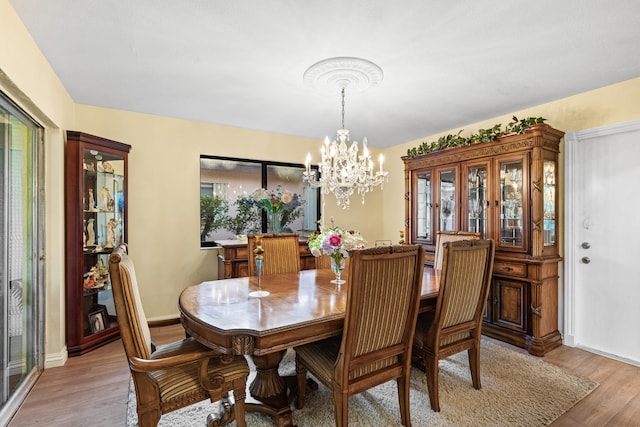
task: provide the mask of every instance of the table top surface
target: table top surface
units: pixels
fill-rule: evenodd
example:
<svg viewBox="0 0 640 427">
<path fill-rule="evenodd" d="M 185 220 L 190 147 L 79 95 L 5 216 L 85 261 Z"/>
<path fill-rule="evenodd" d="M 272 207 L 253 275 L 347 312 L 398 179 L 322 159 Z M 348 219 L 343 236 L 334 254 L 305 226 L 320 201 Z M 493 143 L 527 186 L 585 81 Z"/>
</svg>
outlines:
<svg viewBox="0 0 640 427">
<path fill-rule="evenodd" d="M 257 277 L 248 277 L 209 281 L 186 288 L 179 297 L 179 306 L 183 321 L 194 322 L 218 334 L 226 335 L 243 334 L 257 336 L 276 333 L 280 330 L 307 326 L 344 318 L 349 280 L 347 270 L 341 275 L 346 284 L 338 285 L 329 282 L 336 277 L 330 270 L 303 270 L 297 273 L 263 275 L 261 279 L 262 288 L 271 293 L 267 296 L 260 298 L 248 296 L 258 287 Z M 439 275 L 430 267 L 424 268 L 421 298 L 423 302 L 437 299 Z"/>
</svg>

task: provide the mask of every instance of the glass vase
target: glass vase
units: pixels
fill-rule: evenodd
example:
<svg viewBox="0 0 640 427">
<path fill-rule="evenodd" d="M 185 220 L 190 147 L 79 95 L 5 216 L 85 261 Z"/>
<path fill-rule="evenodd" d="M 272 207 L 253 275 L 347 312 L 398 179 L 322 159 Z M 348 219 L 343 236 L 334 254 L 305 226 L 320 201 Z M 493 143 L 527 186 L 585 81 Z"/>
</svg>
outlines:
<svg viewBox="0 0 640 427">
<path fill-rule="evenodd" d="M 336 275 L 336 279 L 332 280 L 331 279 L 331 283 L 340 284 L 346 283 L 346 281 L 341 279 L 341 274 L 345 267 L 345 258 L 339 253 L 336 254 L 330 255 L 331 263 L 331 268 L 332 272 Z"/>
<path fill-rule="evenodd" d="M 268 231 L 272 233 L 278 233 L 283 232 L 283 228 L 281 224 L 282 223 L 283 211 L 277 211 L 277 212 L 266 210 L 268 222 Z"/>
</svg>

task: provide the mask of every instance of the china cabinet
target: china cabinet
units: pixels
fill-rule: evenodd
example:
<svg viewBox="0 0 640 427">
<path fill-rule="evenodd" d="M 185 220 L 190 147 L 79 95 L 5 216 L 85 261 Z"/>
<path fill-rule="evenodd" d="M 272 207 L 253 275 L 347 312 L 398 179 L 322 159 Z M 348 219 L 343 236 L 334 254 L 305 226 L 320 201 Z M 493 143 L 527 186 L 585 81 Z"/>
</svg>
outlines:
<svg viewBox="0 0 640 427">
<path fill-rule="evenodd" d="M 427 263 L 433 263 L 436 232 L 460 230 L 480 233 L 481 238 L 495 240 L 496 250 L 492 284 L 484 318 L 483 333 L 525 348 L 532 354 L 540 356 L 562 343 L 558 327 L 558 264 L 561 260 L 558 248 L 558 199 L 557 182 L 559 145 L 564 133 L 547 125 L 536 125 L 521 134 L 510 134 L 492 141 L 445 149 L 412 157 L 404 157 L 406 198 L 405 209 L 405 233 L 407 242 L 411 244 L 419 243 L 425 246 Z"/>
<path fill-rule="evenodd" d="M 70 356 L 80 355 L 120 337 L 108 271 L 108 257 L 114 247 L 126 240 L 127 224 L 127 161 L 130 145 L 75 131 L 67 131 L 65 171 L 66 267 L 66 326 L 67 348 Z"/>
</svg>

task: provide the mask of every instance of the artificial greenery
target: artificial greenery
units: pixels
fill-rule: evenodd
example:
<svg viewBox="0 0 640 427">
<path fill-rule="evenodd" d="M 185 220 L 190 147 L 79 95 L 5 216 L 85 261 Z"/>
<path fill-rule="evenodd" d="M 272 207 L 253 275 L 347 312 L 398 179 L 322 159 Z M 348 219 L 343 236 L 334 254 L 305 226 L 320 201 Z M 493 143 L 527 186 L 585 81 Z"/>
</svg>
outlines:
<svg viewBox="0 0 640 427">
<path fill-rule="evenodd" d="M 419 155 L 430 153 L 447 148 L 469 145 L 477 143 L 493 141 L 502 136 L 509 134 L 520 134 L 525 132 L 532 126 L 544 123 L 546 119 L 541 117 L 530 117 L 522 119 L 513 116 L 511 121 L 503 130 L 501 124 L 497 124 L 488 129 L 481 129 L 476 133 L 466 137 L 461 137 L 462 129 L 455 135 L 449 134 L 441 137 L 436 141 L 430 143 L 425 141 L 419 146 L 407 150 L 407 157 L 412 158 Z"/>
<path fill-rule="evenodd" d="M 200 237 L 201 241 L 204 241 L 209 233 L 225 226 L 228 210 L 228 202 L 219 196 L 206 195 L 201 196 L 200 209 Z"/>
</svg>

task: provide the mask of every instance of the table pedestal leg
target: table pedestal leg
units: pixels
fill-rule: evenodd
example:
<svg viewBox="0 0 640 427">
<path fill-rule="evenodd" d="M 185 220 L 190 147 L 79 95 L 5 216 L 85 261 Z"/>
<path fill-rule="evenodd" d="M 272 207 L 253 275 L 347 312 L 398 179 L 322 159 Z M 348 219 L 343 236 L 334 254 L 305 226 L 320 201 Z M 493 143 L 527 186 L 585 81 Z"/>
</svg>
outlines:
<svg viewBox="0 0 640 427">
<path fill-rule="evenodd" d="M 247 395 L 246 408 L 249 411 L 261 412 L 272 416 L 277 426 L 282 427 L 294 427 L 292 419 L 289 397 L 289 388 L 284 378 L 279 375 L 278 370 L 279 365 L 286 351 L 282 351 L 262 356 L 251 356 L 256 367 L 256 375 L 249 387 L 250 397 L 258 401 L 254 403 Z"/>
</svg>

